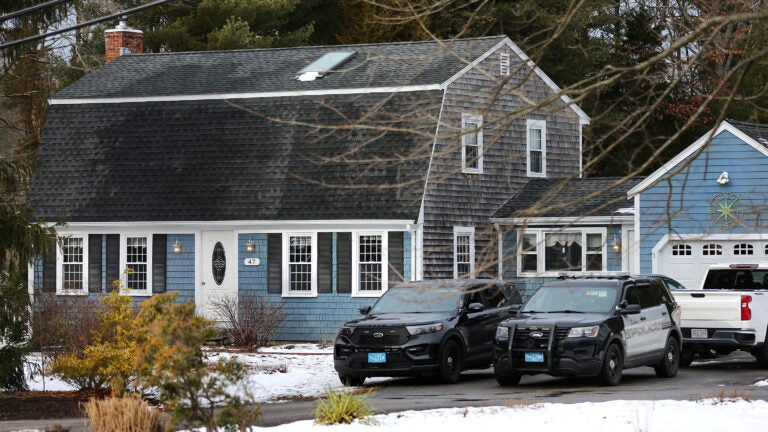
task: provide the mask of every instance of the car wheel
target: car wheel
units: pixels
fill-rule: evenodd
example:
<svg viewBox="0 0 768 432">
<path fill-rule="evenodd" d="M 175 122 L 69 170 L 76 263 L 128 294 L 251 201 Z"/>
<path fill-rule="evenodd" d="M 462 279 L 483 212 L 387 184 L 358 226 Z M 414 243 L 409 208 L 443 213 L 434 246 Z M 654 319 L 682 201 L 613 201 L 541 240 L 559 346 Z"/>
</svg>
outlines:
<svg viewBox="0 0 768 432">
<path fill-rule="evenodd" d="M 521 374 L 514 374 L 506 375 L 500 374 L 495 372 L 494 374 L 496 379 L 499 385 L 506 386 L 515 386 L 520 382 L 521 378 Z"/>
<path fill-rule="evenodd" d="M 768 335 L 765 341 L 760 349 L 754 354 L 757 361 L 757 365 L 759 368 L 768 369 Z"/>
<path fill-rule="evenodd" d="M 623 356 L 619 347 L 614 343 L 607 348 L 599 378 L 601 385 L 612 386 L 618 385 L 621 380 L 623 365 Z"/>
<path fill-rule="evenodd" d="M 454 340 L 449 340 L 443 348 L 440 360 L 440 366 L 439 377 L 442 382 L 448 384 L 458 383 L 462 369 L 462 353 L 458 344 Z"/>
<path fill-rule="evenodd" d="M 353 376 L 342 374 L 340 372 L 339 376 L 340 380 L 344 386 L 363 386 L 366 377 Z"/>
<path fill-rule="evenodd" d="M 690 366 L 694 358 L 695 353 L 693 349 L 683 347 L 680 353 L 680 358 L 679 363 L 680 367 L 686 367 Z"/>
<path fill-rule="evenodd" d="M 670 336 L 667 340 L 663 357 L 654 368 L 655 372 L 658 377 L 674 377 L 678 371 L 680 363 L 680 352 L 677 340 Z"/>
</svg>

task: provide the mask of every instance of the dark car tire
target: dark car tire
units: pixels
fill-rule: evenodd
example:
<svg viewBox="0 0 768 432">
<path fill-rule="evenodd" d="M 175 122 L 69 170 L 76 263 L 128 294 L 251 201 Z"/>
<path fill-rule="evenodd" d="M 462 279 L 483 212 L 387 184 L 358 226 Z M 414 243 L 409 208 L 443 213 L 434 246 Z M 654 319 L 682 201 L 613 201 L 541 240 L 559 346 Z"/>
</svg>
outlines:
<svg viewBox="0 0 768 432">
<path fill-rule="evenodd" d="M 514 386 L 520 383 L 521 378 L 521 374 L 514 374 L 506 375 L 500 374 L 495 372 L 494 374 L 497 381 L 499 385 L 506 386 Z"/>
<path fill-rule="evenodd" d="M 756 364 L 758 368 L 768 369 L 768 336 L 766 336 L 766 340 L 761 347 L 757 351 L 753 353 L 755 355 L 757 362 Z"/>
<path fill-rule="evenodd" d="M 667 340 L 663 356 L 659 363 L 654 366 L 654 369 L 657 377 L 667 378 L 676 376 L 678 372 L 680 364 L 680 350 L 676 339 L 670 336 Z"/>
<path fill-rule="evenodd" d="M 618 345 L 613 343 L 607 347 L 603 363 L 602 368 L 598 376 L 600 383 L 606 386 L 615 386 L 619 384 L 622 378 L 623 362 L 623 355 Z"/>
<path fill-rule="evenodd" d="M 440 358 L 440 368 L 438 378 L 439 376 L 440 381 L 446 384 L 454 384 L 459 381 L 462 368 L 462 352 L 458 344 L 453 340 L 448 340 L 442 350 Z"/>
<path fill-rule="evenodd" d="M 364 384 L 366 377 L 352 376 L 339 373 L 339 378 L 344 386 L 361 386 Z"/>
<path fill-rule="evenodd" d="M 680 359 L 679 363 L 680 367 L 689 367 L 693 361 L 695 354 L 694 350 L 690 348 L 682 347 L 680 354 Z"/>
</svg>

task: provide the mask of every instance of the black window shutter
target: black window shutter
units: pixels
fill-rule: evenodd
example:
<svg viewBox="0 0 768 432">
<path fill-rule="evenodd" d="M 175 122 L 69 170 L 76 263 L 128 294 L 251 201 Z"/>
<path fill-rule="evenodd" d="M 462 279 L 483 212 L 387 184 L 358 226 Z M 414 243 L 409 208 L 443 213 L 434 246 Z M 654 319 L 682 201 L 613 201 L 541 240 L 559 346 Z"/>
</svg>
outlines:
<svg viewBox="0 0 768 432">
<path fill-rule="evenodd" d="M 43 291 L 47 293 L 56 293 L 56 283 L 57 265 L 56 261 L 58 246 L 57 240 L 52 240 L 48 248 L 49 253 L 43 257 Z"/>
<path fill-rule="evenodd" d="M 114 289 L 113 281 L 120 279 L 119 265 L 120 247 L 120 234 L 108 234 L 106 242 L 106 288 L 107 292 L 112 292 Z"/>
<path fill-rule="evenodd" d="M 318 239 L 318 291 L 320 293 L 332 293 L 332 274 L 333 258 L 332 254 L 333 250 L 332 233 L 318 233 L 317 237 Z"/>
<path fill-rule="evenodd" d="M 267 292 L 271 294 L 282 294 L 282 234 L 278 233 L 273 233 L 268 235 L 267 244 L 268 255 L 267 259 L 268 263 L 268 283 Z"/>
<path fill-rule="evenodd" d="M 352 252 L 351 241 L 351 233 L 337 233 L 337 293 L 351 293 Z"/>
<path fill-rule="evenodd" d="M 98 234 L 90 234 L 88 237 L 88 291 L 92 293 L 98 293 L 102 292 L 102 235 Z"/>
<path fill-rule="evenodd" d="M 166 261 L 167 235 L 163 234 L 154 234 L 153 237 L 152 264 L 152 293 L 164 293 L 166 290 Z"/>
<path fill-rule="evenodd" d="M 388 278 L 390 285 L 403 281 L 404 267 L 404 232 L 388 232 L 388 257 L 389 261 L 388 266 Z"/>
</svg>

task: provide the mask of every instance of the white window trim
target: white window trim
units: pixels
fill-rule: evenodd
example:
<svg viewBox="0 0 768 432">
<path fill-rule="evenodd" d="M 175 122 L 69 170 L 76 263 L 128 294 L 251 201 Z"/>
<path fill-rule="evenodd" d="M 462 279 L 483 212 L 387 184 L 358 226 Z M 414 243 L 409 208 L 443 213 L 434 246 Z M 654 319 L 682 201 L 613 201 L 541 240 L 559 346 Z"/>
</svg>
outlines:
<svg viewBox="0 0 768 432">
<path fill-rule="evenodd" d="M 128 287 L 125 280 L 126 276 L 124 273 L 127 267 L 127 238 L 132 237 L 145 237 L 147 240 L 147 286 L 146 290 L 126 289 L 121 293 L 132 296 L 152 296 L 153 290 L 152 284 L 153 280 L 153 255 L 153 237 L 152 233 L 139 232 L 135 233 L 122 233 L 120 236 L 120 252 L 119 256 L 121 273 L 120 274 L 120 279 L 122 287 Z"/>
<path fill-rule="evenodd" d="M 505 52 L 499 52 L 499 72 L 500 76 L 510 76 L 510 54 Z"/>
<path fill-rule="evenodd" d="M 283 265 L 282 272 L 282 297 L 317 297 L 318 293 L 317 284 L 317 266 L 318 256 L 317 251 L 318 247 L 317 238 L 317 232 L 288 232 L 283 234 L 282 239 L 282 261 Z M 290 291 L 290 265 L 289 258 L 290 236 L 307 236 L 311 237 L 311 287 L 310 291 L 304 292 Z"/>
<path fill-rule="evenodd" d="M 462 113 L 461 130 L 461 158 L 462 172 L 472 174 L 482 174 L 483 170 L 483 115 Z M 469 167 L 466 166 L 466 141 L 468 134 L 466 131 L 468 130 L 467 123 L 471 123 L 477 123 L 477 129 L 474 133 L 476 134 L 478 155 L 477 168 Z"/>
<path fill-rule="evenodd" d="M 606 271 L 608 262 L 607 251 L 608 253 L 607 228 L 574 228 L 572 229 L 527 229 L 518 231 L 517 250 L 517 274 L 520 276 L 531 277 L 535 276 L 540 277 L 556 277 L 563 273 L 576 274 L 587 272 L 586 268 L 587 260 L 587 234 L 601 234 L 603 240 L 601 253 L 602 257 L 602 271 Z M 545 271 L 545 254 L 546 246 L 544 243 L 546 233 L 552 234 L 563 233 L 580 233 L 582 245 L 581 258 L 581 263 L 582 267 L 580 271 L 571 271 L 567 272 L 561 271 Z M 531 234 L 536 233 L 537 245 L 537 272 L 523 272 L 522 269 L 522 238 L 525 233 Z"/>
<path fill-rule="evenodd" d="M 547 168 L 546 159 L 547 151 L 546 138 L 547 134 L 546 129 L 546 120 L 538 120 L 528 119 L 526 122 L 526 172 L 528 177 L 546 177 Z M 530 133 L 532 129 L 537 129 L 541 130 L 541 151 L 542 155 L 541 172 L 535 172 L 531 171 L 530 156 L 532 150 L 530 146 Z"/>
<path fill-rule="evenodd" d="M 469 248 L 469 255 L 470 253 L 469 262 L 470 266 L 469 277 L 472 278 L 475 274 L 475 227 L 463 227 L 455 226 L 453 232 L 453 277 L 458 278 L 458 263 L 457 259 L 458 249 L 457 237 L 464 235 L 468 235 L 470 239 Z"/>
<path fill-rule="evenodd" d="M 388 287 L 389 259 L 388 261 L 388 232 L 384 231 L 352 231 L 352 269 L 352 297 L 371 298 L 377 298 L 387 291 Z M 360 245 L 359 240 L 362 235 L 380 235 L 382 238 L 382 290 L 373 292 L 360 290 L 360 282 L 359 267 L 360 263 L 359 248 Z"/>
<path fill-rule="evenodd" d="M 83 239 L 83 285 L 82 289 L 76 290 L 63 290 L 63 267 L 64 261 L 63 251 L 60 243 L 57 243 L 56 270 L 56 295 L 73 295 L 75 296 L 88 295 L 89 289 L 88 285 L 89 279 L 89 258 L 88 254 L 89 248 L 88 241 L 89 237 L 88 234 L 73 234 L 75 233 L 61 237 L 72 238 L 79 238 Z"/>
</svg>

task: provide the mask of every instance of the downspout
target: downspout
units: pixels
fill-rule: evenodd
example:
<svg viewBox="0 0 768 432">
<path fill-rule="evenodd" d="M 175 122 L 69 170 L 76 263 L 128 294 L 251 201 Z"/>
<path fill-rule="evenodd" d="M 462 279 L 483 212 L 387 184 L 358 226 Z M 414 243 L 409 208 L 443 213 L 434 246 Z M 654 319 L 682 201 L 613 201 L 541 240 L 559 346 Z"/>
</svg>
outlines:
<svg viewBox="0 0 768 432">
<path fill-rule="evenodd" d="M 498 222 L 493 224 L 494 229 L 497 233 L 497 258 L 498 256 L 497 263 L 497 279 L 503 279 L 503 253 L 502 236 L 502 232 L 500 226 Z"/>
</svg>

